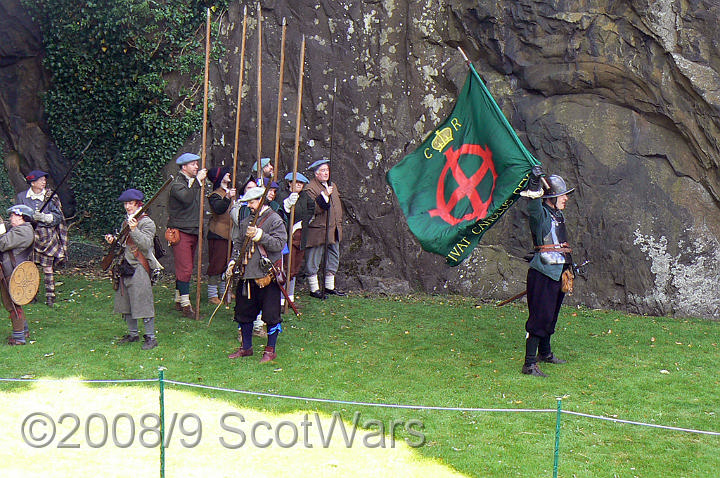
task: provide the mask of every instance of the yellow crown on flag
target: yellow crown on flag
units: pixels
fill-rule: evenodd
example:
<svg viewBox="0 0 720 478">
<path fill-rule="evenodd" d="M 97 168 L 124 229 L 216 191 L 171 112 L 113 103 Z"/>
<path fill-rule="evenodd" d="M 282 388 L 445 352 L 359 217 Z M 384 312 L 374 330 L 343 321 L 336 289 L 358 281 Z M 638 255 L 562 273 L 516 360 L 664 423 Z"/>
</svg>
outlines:
<svg viewBox="0 0 720 478">
<path fill-rule="evenodd" d="M 435 137 L 431 144 L 433 148 L 439 152 L 441 152 L 453 139 L 452 129 L 449 127 L 444 128 L 435 132 Z"/>
</svg>

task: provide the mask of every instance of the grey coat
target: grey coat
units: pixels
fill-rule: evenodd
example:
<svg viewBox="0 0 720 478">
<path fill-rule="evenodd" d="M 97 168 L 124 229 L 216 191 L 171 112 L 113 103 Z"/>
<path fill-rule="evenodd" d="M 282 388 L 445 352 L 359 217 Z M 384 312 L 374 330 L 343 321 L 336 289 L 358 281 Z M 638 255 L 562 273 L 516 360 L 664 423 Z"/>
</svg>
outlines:
<svg viewBox="0 0 720 478">
<path fill-rule="evenodd" d="M 134 276 L 120 277 L 120 285 L 115 294 L 114 313 L 129 314 L 135 319 L 149 318 L 155 316 L 152 288 L 149 275 L 127 245 L 125 244 L 123 254 L 126 261 L 135 267 Z M 153 240 L 156 230 L 156 226 L 153 220 L 145 215 L 140 218 L 137 228 L 129 233 L 129 236 L 148 261 L 152 270 L 158 262 L 154 256 L 153 245 Z"/>
<path fill-rule="evenodd" d="M 260 227 L 264 232 L 258 243 L 250 241 L 247 248 L 252 254 L 245 268 L 243 279 L 254 279 L 263 277 L 268 274 L 267 270 L 261 267 L 260 262 L 261 254 L 257 245 L 260 244 L 264 247 L 268 258 L 274 263 L 282 257 L 282 251 L 287 242 L 287 232 L 284 222 L 280 216 L 266 205 L 256 224 L 262 223 Z M 238 228 L 233 228 L 233 259 L 237 261 L 245 237 L 245 233 L 253 215 L 241 221 Z"/>
<path fill-rule="evenodd" d="M 8 231 L 0 236 L 0 251 L 2 251 L 2 263 L 3 271 L 6 277 L 10 277 L 13 270 L 12 261 L 8 252 L 11 250 L 14 256 L 16 265 L 24 261 L 29 260 L 34 240 L 34 231 L 30 223 L 26 222 L 14 227 L 10 227 Z"/>
</svg>

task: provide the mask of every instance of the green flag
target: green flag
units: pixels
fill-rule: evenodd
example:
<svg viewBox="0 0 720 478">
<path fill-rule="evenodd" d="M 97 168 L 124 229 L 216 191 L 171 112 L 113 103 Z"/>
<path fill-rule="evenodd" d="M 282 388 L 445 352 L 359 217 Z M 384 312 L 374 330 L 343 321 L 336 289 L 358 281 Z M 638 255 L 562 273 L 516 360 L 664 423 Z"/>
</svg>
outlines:
<svg viewBox="0 0 720 478">
<path fill-rule="evenodd" d="M 445 256 L 450 266 L 456 266 L 466 258 L 477 245 L 482 236 L 515 202 L 524 188 L 532 166 L 540 164 L 527 150 L 517 136 L 471 64 L 470 71 L 452 112 L 427 138 L 418 149 L 408 155 L 387 173 L 387 180 L 396 194 L 411 231 L 418 238 L 424 250 Z"/>
</svg>

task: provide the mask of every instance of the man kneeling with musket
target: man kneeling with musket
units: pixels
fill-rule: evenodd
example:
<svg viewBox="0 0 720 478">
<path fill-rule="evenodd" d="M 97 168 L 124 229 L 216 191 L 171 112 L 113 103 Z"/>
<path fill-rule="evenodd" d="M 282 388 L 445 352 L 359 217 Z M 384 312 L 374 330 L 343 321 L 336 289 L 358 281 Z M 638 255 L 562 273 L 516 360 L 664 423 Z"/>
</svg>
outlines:
<svg viewBox="0 0 720 478">
<path fill-rule="evenodd" d="M 11 228 L 0 236 L 0 251 L 2 251 L 2 279 L 0 283 L 2 290 L 2 300 L 5 307 L 9 312 L 13 331 L 8 340 L 8 345 L 25 345 L 29 332 L 23 309 L 11 299 L 8 284 L 8 279 L 17 265 L 29 260 L 33 250 L 34 232 L 30 221 L 34 211 L 26 205 L 15 205 L 8 209 Z"/>
<path fill-rule="evenodd" d="M 228 358 L 246 357 L 253 355 L 252 341 L 253 337 L 253 321 L 262 310 L 262 320 L 267 324 L 267 344 L 260 362 L 267 362 L 275 359 L 277 355 L 275 349 L 278 336 L 281 331 L 281 290 L 272 273 L 268 271 L 268 264 L 274 264 L 281 260 L 283 249 L 287 241 L 287 233 L 284 222 L 279 215 L 266 205 L 260 206 L 265 189 L 261 187 L 256 187 L 247 191 L 240 201 L 246 201 L 253 215 L 242 220 L 233 232 L 233 258 L 228 265 L 226 276 L 229 281 L 234 272 L 239 272 L 241 277 L 236 290 L 236 300 L 234 320 L 240 324 L 242 339 L 242 346 Z M 239 267 L 235 268 L 236 261 L 240 261 Z M 251 222 L 256 215 L 256 222 Z"/>
</svg>

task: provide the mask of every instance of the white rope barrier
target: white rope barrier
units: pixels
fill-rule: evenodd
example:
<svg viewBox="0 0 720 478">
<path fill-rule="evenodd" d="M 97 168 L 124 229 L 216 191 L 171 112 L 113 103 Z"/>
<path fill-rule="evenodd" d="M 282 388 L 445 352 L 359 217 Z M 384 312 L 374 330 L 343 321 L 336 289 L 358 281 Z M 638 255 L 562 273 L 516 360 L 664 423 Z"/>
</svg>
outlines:
<svg viewBox="0 0 720 478">
<path fill-rule="evenodd" d="M 698 430 L 685 428 L 661 425 L 620 419 L 593 415 L 563 410 L 562 409 L 561 413 L 595 419 L 619 423 L 636 425 L 648 427 L 692 433 L 720 436 L 720 432 Z"/>
<path fill-rule="evenodd" d="M 388 408 L 420 410 L 464 411 L 479 412 L 549 412 L 556 413 L 555 409 L 490 409 L 476 408 L 454 407 L 447 407 L 416 405 L 387 404 L 383 403 L 348 401 L 328 399 L 303 397 L 292 396 L 258 392 L 244 391 L 180 382 L 165 379 L 165 383 L 205 389 L 250 395 L 291 400 L 314 402 L 346 405 Z"/>
</svg>

